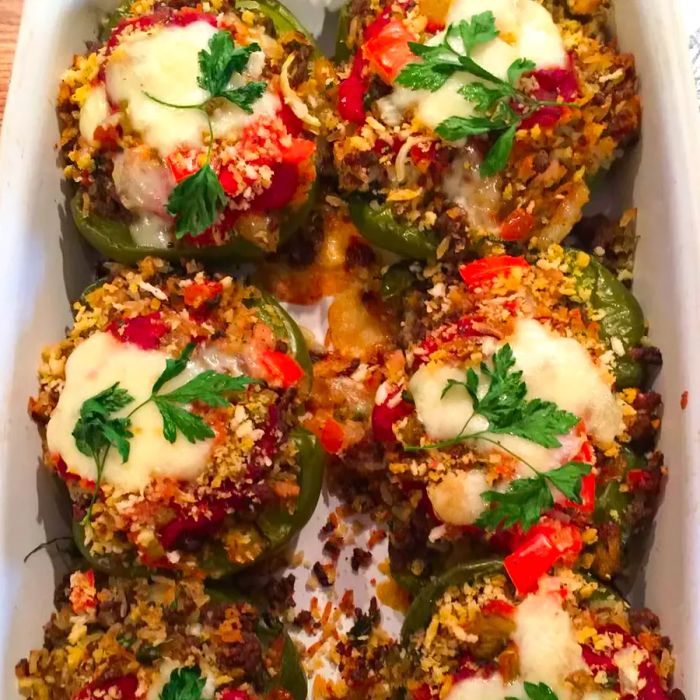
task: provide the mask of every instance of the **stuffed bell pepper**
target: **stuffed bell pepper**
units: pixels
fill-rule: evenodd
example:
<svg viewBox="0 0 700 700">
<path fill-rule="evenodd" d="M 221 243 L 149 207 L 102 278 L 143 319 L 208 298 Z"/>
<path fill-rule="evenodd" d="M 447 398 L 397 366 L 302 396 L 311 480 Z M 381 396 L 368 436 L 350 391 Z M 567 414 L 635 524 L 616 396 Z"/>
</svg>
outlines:
<svg viewBox="0 0 700 700">
<path fill-rule="evenodd" d="M 75 571 L 57 593 L 56 609 L 45 629 L 44 648 L 34 650 L 15 667 L 20 696 L 34 700 L 130 700 L 144 699 L 241 700 L 304 700 L 306 696 L 306 679 L 296 648 L 277 620 L 241 598 L 206 589 L 200 581 L 193 579 L 176 580 L 163 577 L 129 579 L 107 576 L 90 569 Z"/>
<path fill-rule="evenodd" d="M 253 259 L 277 249 L 304 220 L 312 204 L 316 175 L 316 138 L 321 129 L 320 113 L 330 65 L 320 57 L 312 39 L 287 9 L 272 0 L 217 0 L 213 2 L 146 2 L 126 2 L 105 27 L 101 42 L 91 44 L 89 53 L 76 56 L 71 68 L 64 74 L 59 91 L 58 110 L 66 177 L 76 185 L 70 208 L 79 232 L 105 256 L 129 264 L 149 254 L 175 260 L 182 257 L 212 260 Z"/>
<path fill-rule="evenodd" d="M 115 268 L 110 276 L 88 289 L 75 308 L 75 320 L 65 340 L 44 350 L 40 373 L 40 393 L 30 403 L 30 411 L 43 430 L 46 465 L 66 484 L 71 498 L 76 542 L 93 567 L 109 572 L 130 576 L 148 567 L 220 578 L 259 561 L 280 549 L 300 530 L 312 513 L 321 489 L 323 456 L 314 436 L 298 427 L 299 402 L 311 384 L 309 358 L 299 329 L 275 301 L 227 276 L 176 275 L 165 261 L 146 257 L 138 269 Z"/>
<path fill-rule="evenodd" d="M 606 37 L 601 3 L 586 3 L 596 16 L 587 18 L 568 14 L 570 4 L 559 1 L 515 0 L 493 3 L 468 0 L 441 2 L 430 0 L 352 0 L 344 9 L 339 30 L 339 84 L 336 106 L 342 121 L 334 142 L 334 157 L 341 189 L 354 196 L 350 209 L 356 225 L 371 242 L 405 257 L 422 259 L 470 248 L 488 240 L 560 242 L 580 217 L 594 181 L 638 137 L 640 106 L 633 57 L 619 53 Z"/>
<path fill-rule="evenodd" d="M 671 684 L 674 663 L 669 640 L 659 633 L 659 619 L 649 609 L 633 609 L 622 599 L 597 581 L 563 568 L 540 580 L 538 588 L 525 596 L 517 593 L 503 574 L 499 561 L 485 561 L 456 567 L 426 586 L 409 609 L 402 630 L 410 668 L 405 686 L 406 696 L 416 699 L 445 698 L 452 700 L 478 698 L 492 700 L 681 700 L 685 696 Z"/>
</svg>

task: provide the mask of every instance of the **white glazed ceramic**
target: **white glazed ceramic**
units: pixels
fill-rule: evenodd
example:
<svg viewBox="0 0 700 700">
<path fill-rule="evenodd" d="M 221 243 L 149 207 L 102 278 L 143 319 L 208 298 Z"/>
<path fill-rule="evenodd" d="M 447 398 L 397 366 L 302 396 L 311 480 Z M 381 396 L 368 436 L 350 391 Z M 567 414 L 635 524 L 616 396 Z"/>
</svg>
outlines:
<svg viewBox="0 0 700 700">
<path fill-rule="evenodd" d="M 16 698 L 13 664 L 42 640 L 42 627 L 50 615 L 55 582 L 60 576 L 60 560 L 40 552 L 23 564 L 23 557 L 40 542 L 67 532 L 67 525 L 59 520 L 56 489 L 39 463 L 40 440 L 27 414 L 27 399 L 36 389 L 36 369 L 42 346 L 60 338 L 70 320 L 69 299 L 74 299 L 90 278 L 92 258 L 67 220 L 61 174 L 56 161 L 57 124 L 53 105 L 60 74 L 94 31 L 100 10 L 114 6 L 114 2 L 81 0 L 26 0 L 0 145 L 0 655 L 3 661 L 0 698 Z M 617 30 L 622 48 L 636 53 L 645 108 L 642 141 L 613 175 L 618 210 L 634 204 L 639 210 L 635 288 L 651 323 L 651 340 L 663 349 L 665 365 L 657 388 L 665 395 L 666 411 L 661 442 L 671 475 L 655 529 L 648 565 L 639 580 L 638 595 L 661 616 L 664 630 L 674 641 L 678 659 L 677 684 L 690 700 L 700 697 L 700 404 L 700 140 L 700 121 L 690 73 L 687 35 L 670 0 L 617 0 Z M 332 505 L 325 498 L 297 544 L 310 564 L 321 557 L 317 533 Z M 373 592 L 368 572 L 354 577 L 343 558 L 338 595 L 349 586 L 356 590 L 356 603 L 365 607 Z M 289 0 L 288 4 L 315 33 L 322 31 L 325 11 L 306 0 Z M 309 570 L 301 566 L 297 573 L 297 602 L 303 605 L 311 594 L 304 589 Z M 322 314 L 320 310 L 305 310 L 304 323 L 316 326 Z M 681 392 L 690 392 L 686 411 L 680 409 Z M 395 628 L 398 620 L 390 614 L 384 624 Z M 326 21 L 326 36 L 334 22 Z"/>
</svg>

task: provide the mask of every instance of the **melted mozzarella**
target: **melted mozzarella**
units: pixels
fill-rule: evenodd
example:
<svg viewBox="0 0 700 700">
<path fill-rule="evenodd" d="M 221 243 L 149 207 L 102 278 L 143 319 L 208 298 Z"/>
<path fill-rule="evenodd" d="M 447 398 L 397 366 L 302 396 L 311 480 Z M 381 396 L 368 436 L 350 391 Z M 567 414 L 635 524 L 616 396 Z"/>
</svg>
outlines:
<svg viewBox="0 0 700 700">
<path fill-rule="evenodd" d="M 570 616 L 564 611 L 556 594 L 538 592 L 527 596 L 517 608 L 514 617 L 516 627 L 511 637 L 517 646 L 520 666 L 520 677 L 525 681 L 536 683 L 545 683 L 551 687 L 561 700 L 568 700 L 572 697 L 570 689 L 564 680 L 573 672 L 586 668 Z"/>
<path fill-rule="evenodd" d="M 566 52 L 561 34 L 550 13 L 535 0 L 453 0 L 447 16 L 447 25 L 471 18 L 485 11 L 493 12 L 500 35 L 491 41 L 473 48 L 472 58 L 480 65 L 494 75 L 502 79 L 507 78 L 507 69 L 517 58 L 526 58 L 535 62 L 537 69 L 566 66 Z M 432 130 L 441 122 L 451 116 L 471 116 L 474 112 L 473 106 L 457 92 L 465 84 L 483 79 L 461 72 L 451 76 L 441 88 L 434 92 L 425 90 L 413 91 L 398 86 L 384 101 L 393 103 L 396 109 L 402 110 L 410 106 L 415 108 L 417 118 Z M 428 42 L 432 45 L 441 43 L 445 33 L 439 33 Z M 455 49 L 463 50 L 456 42 Z"/>
<path fill-rule="evenodd" d="M 130 225 L 130 230 L 133 241 L 139 246 L 158 248 L 167 248 L 171 239 L 171 224 L 169 220 L 155 214 L 148 214 L 147 212 Z"/>
<path fill-rule="evenodd" d="M 132 148 L 119 153 L 114 160 L 113 178 L 116 191 L 123 205 L 132 212 L 138 214 L 154 214 L 163 218 L 167 217 L 167 203 L 175 183 L 171 170 L 160 160 L 152 157 L 146 149 L 140 148 Z"/>
<path fill-rule="evenodd" d="M 556 403 L 559 408 L 569 411 L 583 419 L 588 433 L 602 444 L 611 443 L 624 428 L 621 407 L 611 389 L 610 383 L 593 361 L 589 353 L 577 340 L 560 336 L 535 320 L 521 319 L 516 322 L 514 335 L 507 341 L 513 350 L 517 368 L 521 370 L 528 389 L 528 398 L 538 398 Z"/>
<path fill-rule="evenodd" d="M 175 109 L 159 104 L 146 96 L 146 92 L 163 101 L 179 105 L 201 105 L 210 95 L 197 84 L 199 73 L 198 53 L 207 48 L 209 40 L 218 31 L 208 23 L 199 21 L 184 27 L 169 26 L 150 33 L 140 32 L 124 39 L 107 62 L 106 71 L 107 93 L 112 101 L 125 109 L 131 125 L 141 134 L 146 144 L 154 148 L 164 157 L 181 147 L 202 148 L 208 128 L 206 116 L 200 109 Z M 253 104 L 253 114 L 248 114 L 228 101 L 213 111 L 212 122 L 215 136 L 219 137 L 239 131 L 262 114 L 272 115 L 280 106 L 279 97 L 268 92 L 264 97 Z M 243 75 L 235 74 L 230 87 L 238 87 L 249 78 L 251 73 L 259 75 L 265 59 L 255 52 L 249 59 L 250 70 Z"/>
<path fill-rule="evenodd" d="M 519 681 L 506 684 L 500 674 L 496 673 L 493 677 L 486 679 L 474 677 L 461 680 L 454 684 L 447 695 L 447 700 L 502 700 L 507 697 L 522 697 L 524 694 L 524 685 Z"/>
<path fill-rule="evenodd" d="M 80 110 L 79 125 L 81 135 L 92 145 L 95 145 L 94 133 L 97 127 L 101 125 L 109 116 L 109 108 L 105 86 L 101 84 L 91 89 Z"/>
<path fill-rule="evenodd" d="M 428 495 L 433 508 L 439 519 L 443 522 L 459 526 L 466 526 L 474 523 L 487 507 L 480 495 L 490 487 L 482 470 L 475 469 L 467 471 L 459 471 L 449 472 L 438 484 L 428 486 Z"/>
<path fill-rule="evenodd" d="M 83 454 L 77 449 L 72 432 L 79 418 L 81 405 L 84 401 L 117 382 L 134 397 L 134 402 L 114 415 L 121 417 L 150 396 L 151 388 L 165 367 L 167 356 L 159 351 L 141 349 L 134 345 L 118 341 L 110 333 L 96 333 L 75 348 L 67 361 L 65 386 L 47 427 L 47 442 L 49 451 L 62 457 L 70 472 L 86 479 L 96 480 L 96 466 L 93 458 Z M 179 480 L 193 480 L 205 469 L 213 442 L 212 438 L 191 444 L 179 434 L 175 442 L 171 444 L 163 436 L 162 419 L 155 405 L 149 402 L 131 417 L 133 437 L 128 461 L 124 464 L 115 449 L 109 450 L 102 480 L 125 492 L 141 492 L 153 476 L 159 475 Z M 174 383 L 167 386 L 174 388 Z"/>
</svg>

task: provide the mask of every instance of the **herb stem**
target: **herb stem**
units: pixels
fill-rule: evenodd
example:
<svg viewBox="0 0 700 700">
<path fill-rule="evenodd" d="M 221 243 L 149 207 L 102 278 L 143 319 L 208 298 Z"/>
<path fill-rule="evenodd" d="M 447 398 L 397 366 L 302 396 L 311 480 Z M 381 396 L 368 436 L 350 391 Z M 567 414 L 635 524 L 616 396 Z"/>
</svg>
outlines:
<svg viewBox="0 0 700 700">
<path fill-rule="evenodd" d="M 171 103 L 156 97 L 147 91 L 143 91 L 143 94 L 153 101 L 163 106 L 176 109 L 197 109 L 205 111 L 205 107 L 209 100 L 205 100 L 204 102 L 198 104 L 184 105 L 180 105 Z"/>
</svg>

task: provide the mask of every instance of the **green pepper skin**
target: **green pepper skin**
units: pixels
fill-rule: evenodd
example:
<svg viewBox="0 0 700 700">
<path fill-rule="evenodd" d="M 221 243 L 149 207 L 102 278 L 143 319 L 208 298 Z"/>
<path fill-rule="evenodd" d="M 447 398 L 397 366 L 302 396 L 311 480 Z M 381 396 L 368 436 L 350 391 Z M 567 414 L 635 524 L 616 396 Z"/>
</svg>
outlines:
<svg viewBox="0 0 700 700">
<path fill-rule="evenodd" d="M 334 54 L 334 61 L 338 64 L 347 60 L 351 57 L 351 51 L 347 42 L 350 26 L 351 19 L 349 11 L 350 2 L 341 7 L 338 14 L 338 21 L 336 33 L 336 38 Z"/>
<path fill-rule="evenodd" d="M 381 277 L 380 284 L 380 295 L 383 301 L 387 302 L 401 299 L 413 286 L 415 281 L 415 277 L 406 262 L 401 262 L 393 265 L 388 268 Z"/>
<path fill-rule="evenodd" d="M 349 204 L 349 210 L 352 221 L 362 235 L 373 245 L 406 258 L 422 260 L 435 258 L 438 242 L 437 238 L 432 231 L 425 231 L 404 223 L 397 219 L 387 205 L 381 205 L 375 209 L 365 200 L 359 197 L 351 197 Z"/>
<path fill-rule="evenodd" d="M 294 700 L 305 700 L 307 696 L 308 682 L 297 648 L 279 621 L 261 615 L 256 626 L 255 632 L 265 650 L 282 634 L 284 638 L 280 672 L 274 677 L 267 676 L 262 680 L 265 692 L 278 687 L 288 691 L 292 696 Z M 229 603 L 252 602 L 257 608 L 257 602 L 245 596 L 235 589 L 228 587 L 224 589 L 220 587 L 207 587 L 206 591 L 213 602 Z"/>
<path fill-rule="evenodd" d="M 266 256 L 267 252 L 244 238 L 233 235 L 231 241 L 223 245 L 203 247 L 179 245 L 167 248 L 159 248 L 137 245 L 133 240 L 128 226 L 122 222 L 91 214 L 86 215 L 82 208 L 82 194 L 79 190 L 70 201 L 70 210 L 79 233 L 105 257 L 126 264 L 132 264 L 147 256 L 154 256 L 173 261 L 183 259 L 196 259 L 205 262 L 242 262 L 259 260 Z M 304 35 L 314 46 L 314 56 L 319 56 L 320 52 L 313 37 L 287 8 L 275 0 L 239 0 L 234 4 L 237 11 L 248 10 L 261 14 L 270 19 L 278 34 L 296 31 Z M 314 182 L 304 203 L 296 207 L 288 207 L 282 210 L 283 215 L 280 226 L 279 245 L 283 245 L 306 222 L 315 202 L 318 187 Z M 121 3 L 117 10 L 106 18 L 99 33 L 100 41 L 106 41 L 119 22 L 129 17 L 129 10 L 132 0 Z"/>
<path fill-rule="evenodd" d="M 600 321 L 601 336 L 608 341 L 615 337 L 620 340 L 626 352 L 640 343 L 646 331 L 646 326 L 643 312 L 639 303 L 630 290 L 619 281 L 616 276 L 596 260 L 591 259 L 590 264 L 575 278 L 579 291 L 590 295 L 589 302 L 594 310 L 604 310 L 605 314 Z M 623 388 L 642 385 L 644 378 L 644 370 L 641 364 L 626 355 L 618 360 L 615 373 L 617 388 Z"/>
<path fill-rule="evenodd" d="M 420 591 L 414 599 L 405 616 L 401 631 L 401 638 L 404 643 L 408 641 L 412 635 L 427 626 L 432 616 L 435 605 L 446 590 L 452 586 L 457 586 L 490 575 L 504 572 L 502 561 L 498 559 L 488 559 L 457 565 L 429 581 L 424 583 Z"/>
</svg>

